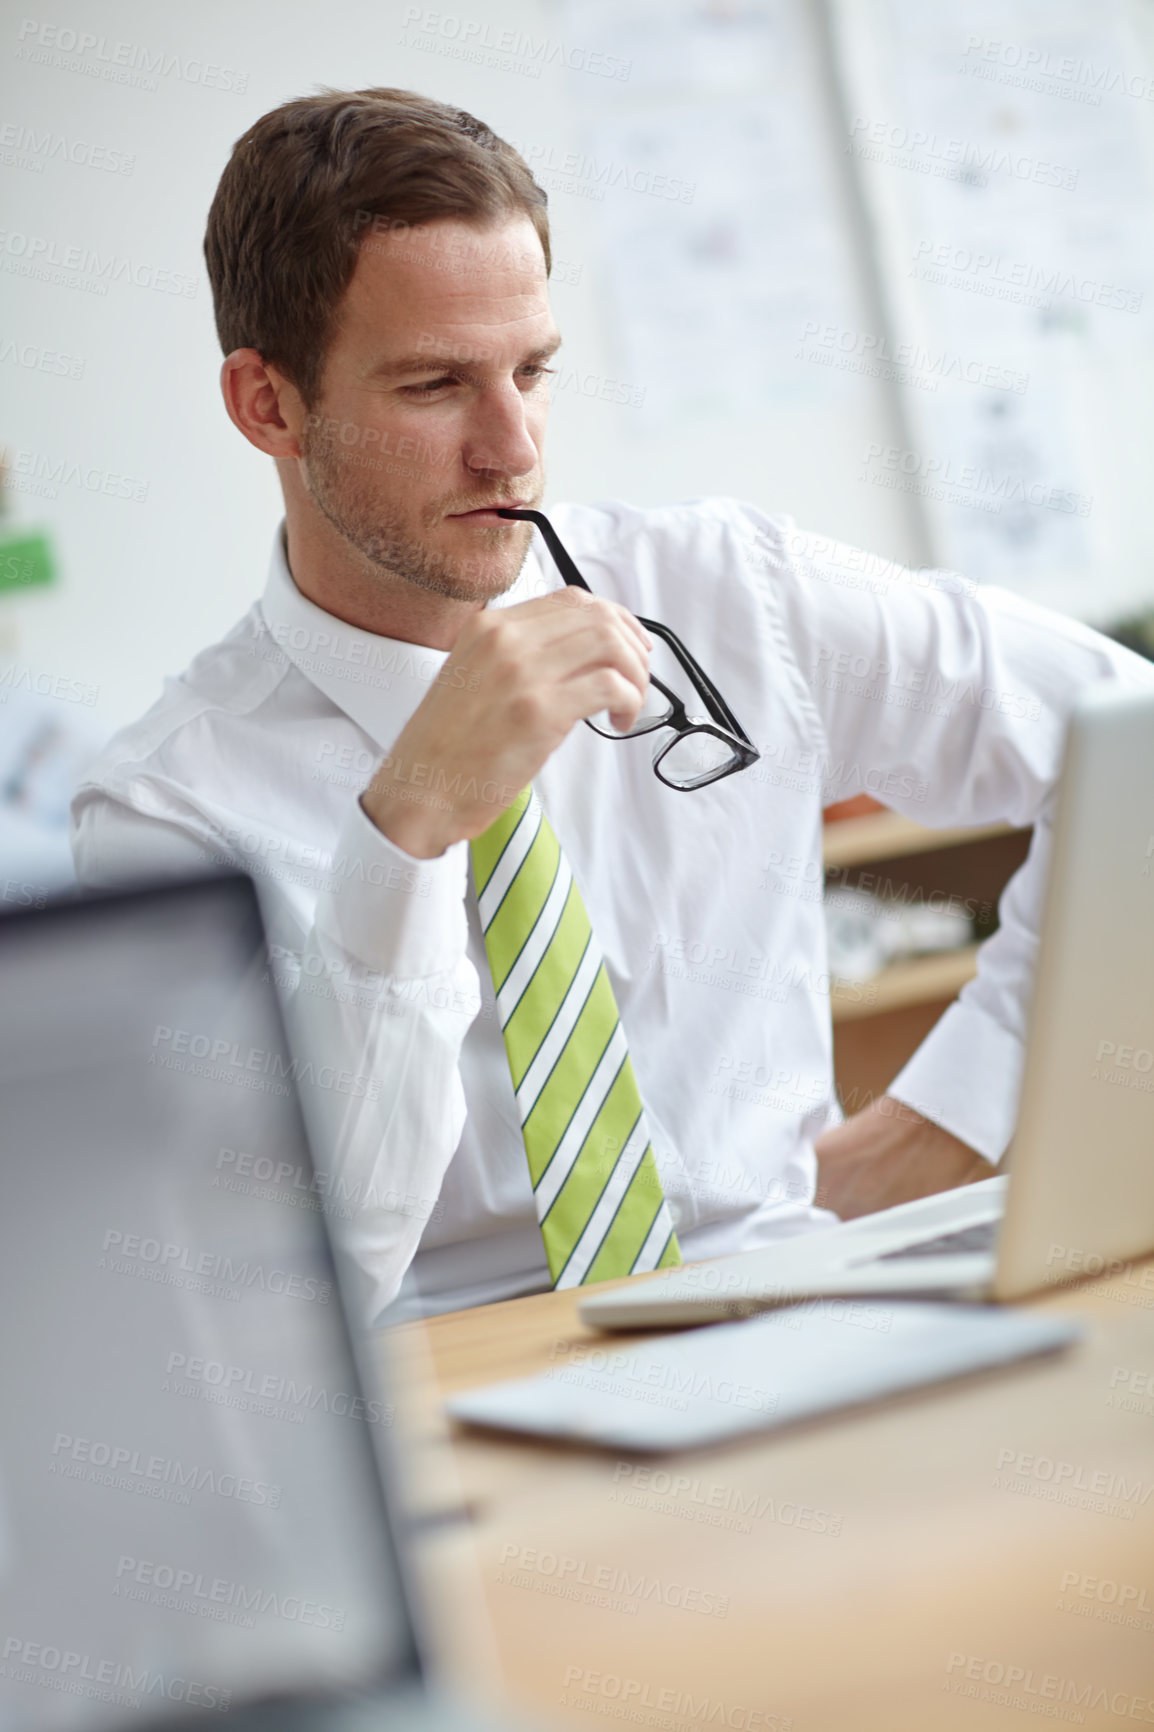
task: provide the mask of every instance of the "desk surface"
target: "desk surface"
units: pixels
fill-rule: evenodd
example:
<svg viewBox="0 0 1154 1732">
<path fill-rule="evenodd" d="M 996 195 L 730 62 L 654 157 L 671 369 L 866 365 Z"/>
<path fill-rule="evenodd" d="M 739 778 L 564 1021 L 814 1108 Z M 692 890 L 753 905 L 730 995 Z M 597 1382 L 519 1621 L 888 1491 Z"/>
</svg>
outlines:
<svg viewBox="0 0 1154 1732">
<path fill-rule="evenodd" d="M 1059 1357 L 969 1379 L 786 1432 L 652 1461 L 485 1435 L 446 1423 L 441 1403 L 453 1391 L 558 1364 L 596 1344 L 617 1349 L 628 1337 L 596 1337 L 577 1321 L 575 1295 L 554 1293 L 403 1326 L 384 1338 L 413 1468 L 412 1503 L 428 1522 L 421 1548 L 439 1627 L 454 1631 L 445 1659 L 472 1693 L 503 1689 L 530 1727 L 643 1724 L 683 1732 L 725 1727 L 827 1732 L 945 1732 L 1030 1725 L 1029 1716 L 1090 1727 L 1154 1724 L 1154 1262 L 1046 1297 L 1039 1306 L 1082 1319 L 1087 1339 Z M 874 1302 L 846 1312 L 847 1339 L 877 1312 Z"/>
</svg>

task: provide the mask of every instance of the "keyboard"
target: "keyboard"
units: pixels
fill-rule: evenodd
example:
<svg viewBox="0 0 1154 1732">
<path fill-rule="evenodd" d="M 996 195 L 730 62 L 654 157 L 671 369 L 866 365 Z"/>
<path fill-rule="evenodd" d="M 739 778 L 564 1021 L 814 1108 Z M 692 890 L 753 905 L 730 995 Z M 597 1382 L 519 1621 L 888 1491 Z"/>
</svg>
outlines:
<svg viewBox="0 0 1154 1732">
<path fill-rule="evenodd" d="M 964 1229 L 960 1229 L 883 1254 L 876 1261 L 899 1260 L 922 1257 L 993 1251 L 999 1222 L 996 1218 Z"/>
</svg>

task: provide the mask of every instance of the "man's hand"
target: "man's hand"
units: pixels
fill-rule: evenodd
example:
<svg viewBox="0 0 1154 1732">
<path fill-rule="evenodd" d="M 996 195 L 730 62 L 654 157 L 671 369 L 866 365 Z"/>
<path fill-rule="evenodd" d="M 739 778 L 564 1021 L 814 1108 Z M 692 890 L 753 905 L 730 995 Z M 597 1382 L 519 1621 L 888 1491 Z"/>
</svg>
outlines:
<svg viewBox="0 0 1154 1732">
<path fill-rule="evenodd" d="M 623 606 L 571 588 L 507 608 L 478 611 L 464 626 L 443 669 L 380 766 L 361 801 L 369 817 L 397 846 L 417 858 L 435 858 L 454 842 L 479 835 L 512 803 L 578 721 L 607 709 L 614 726 L 625 731 L 634 724 L 648 691 L 649 634 Z"/>
<path fill-rule="evenodd" d="M 815 1144 L 818 1166 L 816 1202 L 847 1220 L 899 1203 L 994 1176 L 998 1169 L 971 1147 L 894 1097 L 884 1096 L 859 1113 L 822 1133 Z"/>
</svg>

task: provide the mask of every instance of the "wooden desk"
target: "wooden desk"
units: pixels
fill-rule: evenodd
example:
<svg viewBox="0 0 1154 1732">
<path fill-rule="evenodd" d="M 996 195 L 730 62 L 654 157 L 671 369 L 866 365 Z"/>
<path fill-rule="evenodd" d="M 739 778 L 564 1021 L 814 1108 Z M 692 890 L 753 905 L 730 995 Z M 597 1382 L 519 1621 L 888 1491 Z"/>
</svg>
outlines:
<svg viewBox="0 0 1154 1732">
<path fill-rule="evenodd" d="M 971 1379 L 781 1434 L 652 1462 L 490 1437 L 447 1426 L 440 1405 L 451 1391 L 564 1362 L 575 1342 L 620 1348 L 628 1337 L 595 1337 L 577 1323 L 573 1295 L 550 1294 L 406 1326 L 384 1338 L 417 1471 L 410 1496 L 430 1522 L 420 1546 L 440 1625 L 458 1632 L 445 1657 L 476 1698 L 502 1687 L 529 1727 L 643 1724 L 681 1732 L 792 1726 L 798 1732 L 944 1732 L 1027 1727 L 1045 1720 L 1105 1729 L 1154 1723 L 1154 1263 L 1047 1296 L 1040 1304 L 1085 1321 L 1087 1340 L 1058 1358 Z"/>
</svg>

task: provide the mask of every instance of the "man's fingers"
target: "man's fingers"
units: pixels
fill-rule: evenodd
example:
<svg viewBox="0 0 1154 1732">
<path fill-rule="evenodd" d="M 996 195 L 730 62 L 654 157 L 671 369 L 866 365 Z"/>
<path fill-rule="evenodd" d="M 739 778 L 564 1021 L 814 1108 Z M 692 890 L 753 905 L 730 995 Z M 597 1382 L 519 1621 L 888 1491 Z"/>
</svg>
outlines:
<svg viewBox="0 0 1154 1732">
<path fill-rule="evenodd" d="M 642 707 L 643 697 L 634 684 L 615 668 L 599 668 L 582 673 L 566 683 L 563 689 L 574 720 L 586 719 L 607 710 L 614 725 L 624 732 L 634 725 Z"/>
<path fill-rule="evenodd" d="M 603 625 L 591 623 L 586 630 L 566 636 L 556 641 L 532 663 L 533 673 L 540 679 L 560 683 L 605 667 L 614 667 L 628 679 L 643 701 L 648 688 L 647 656 L 635 641 L 614 629 L 608 635 Z"/>
<path fill-rule="evenodd" d="M 618 602 L 591 594 L 575 586 L 567 586 L 547 595 L 497 611 L 504 618 L 519 623 L 540 622 L 564 632 L 576 611 L 593 607 L 612 612 L 625 630 L 647 650 L 653 649 L 653 638 L 628 609 Z"/>
<path fill-rule="evenodd" d="M 543 617 L 547 625 L 557 622 L 563 632 L 569 628 L 572 612 L 566 617 L 566 609 L 587 610 L 595 608 L 600 616 L 609 618 L 628 640 L 635 641 L 648 653 L 653 647 L 653 638 L 631 612 L 621 604 L 604 598 L 591 596 L 573 586 L 544 599 L 554 605 L 552 619 L 547 612 Z"/>
<path fill-rule="evenodd" d="M 402 731 L 400 753 L 436 767 L 477 767 L 477 781 L 494 780 L 515 788 L 532 779 L 543 762 L 579 721 L 605 711 L 623 733 L 635 724 L 648 690 L 649 633 L 617 602 L 570 589 L 504 609 L 485 609 L 473 615 L 455 642 L 449 664 L 454 678 L 435 683 Z M 455 800 L 448 811 L 403 807 L 383 765 L 364 794 L 364 809 L 383 832 L 421 858 L 437 856 L 451 841 L 479 833 L 495 816 L 468 799 Z"/>
<path fill-rule="evenodd" d="M 638 639 L 649 653 L 654 647 L 654 639 L 647 629 L 633 613 L 622 605 L 617 603 L 612 603 L 621 621 Z"/>
</svg>

